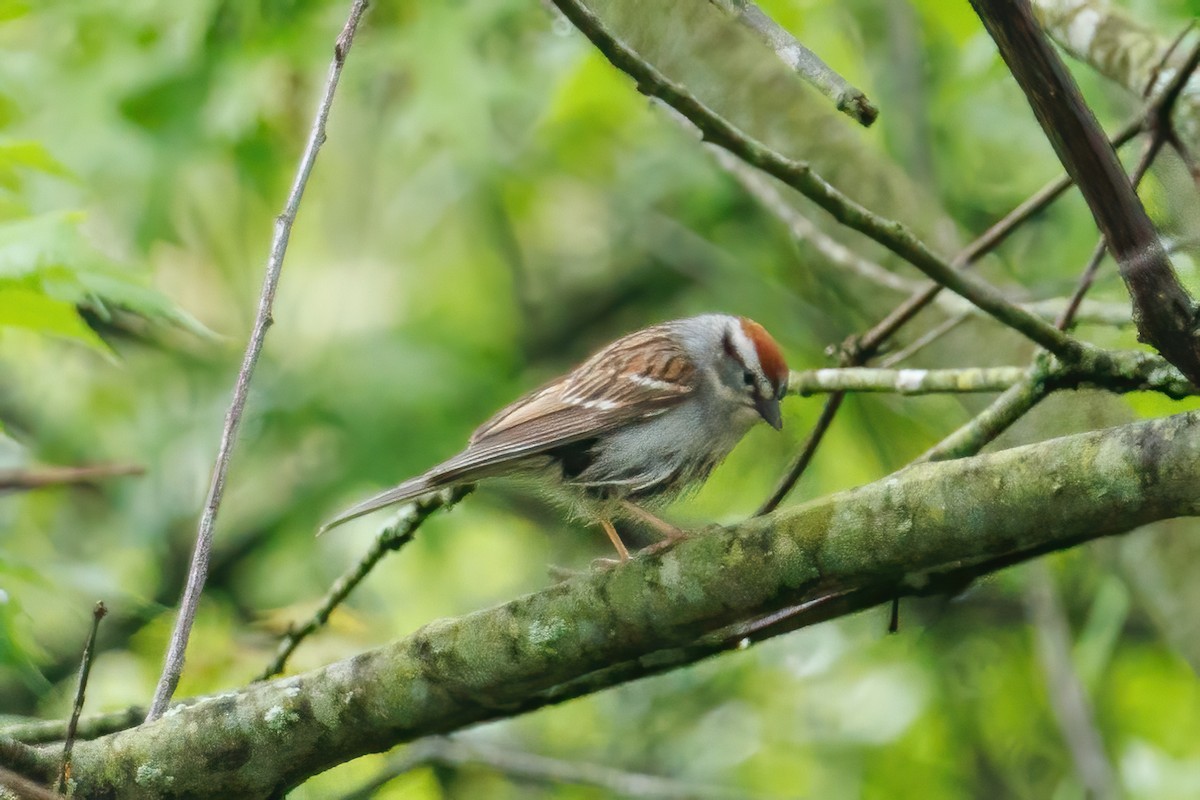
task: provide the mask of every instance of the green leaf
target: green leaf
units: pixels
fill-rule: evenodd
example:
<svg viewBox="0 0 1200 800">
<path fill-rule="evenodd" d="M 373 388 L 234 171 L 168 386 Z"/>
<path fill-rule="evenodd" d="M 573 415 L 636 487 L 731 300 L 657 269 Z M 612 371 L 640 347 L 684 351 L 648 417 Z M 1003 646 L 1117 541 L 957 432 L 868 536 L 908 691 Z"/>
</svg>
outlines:
<svg viewBox="0 0 1200 800">
<path fill-rule="evenodd" d="M 87 249 L 76 227 L 83 217 L 78 212 L 56 212 L 27 218 L 0 223 L 0 278 L 20 278 L 34 276 L 49 268 L 78 264 L 85 253 L 81 251 L 81 245 Z"/>
<path fill-rule="evenodd" d="M 51 298 L 39 292 L 27 289 L 0 287 L 0 328 L 7 327 L 24 328 L 38 333 L 63 338 L 84 344 L 110 358 L 114 355 L 100 337 L 82 320 L 73 304 Z"/>
<path fill-rule="evenodd" d="M 63 177 L 73 177 L 72 173 L 60 162 L 39 142 L 25 140 L 19 141 L 0 142 L 0 185 L 16 190 L 22 186 L 22 171 L 32 170 Z"/>
<path fill-rule="evenodd" d="M 77 212 L 57 212 L 0 223 L 0 288 L 21 288 L 38 292 L 52 299 L 92 309 L 102 318 L 110 318 L 109 308 L 124 310 L 154 322 L 168 323 L 203 338 L 214 339 L 215 334 L 172 302 L 168 297 L 150 286 L 146 275 L 114 263 L 91 246 L 79 230 L 83 215 Z"/>
<path fill-rule="evenodd" d="M 30 3 L 26 0 L 0 0 L 0 22 L 6 22 L 26 15 L 30 10 Z"/>
</svg>

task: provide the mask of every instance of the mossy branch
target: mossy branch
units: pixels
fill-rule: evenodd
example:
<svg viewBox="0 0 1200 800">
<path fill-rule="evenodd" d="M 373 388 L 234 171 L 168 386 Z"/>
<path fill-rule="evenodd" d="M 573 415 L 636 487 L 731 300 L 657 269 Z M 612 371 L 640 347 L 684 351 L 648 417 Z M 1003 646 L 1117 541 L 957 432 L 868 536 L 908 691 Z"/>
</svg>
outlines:
<svg viewBox="0 0 1200 800">
<path fill-rule="evenodd" d="M 1188 413 L 961 460 L 910 467 L 882 481 L 723 529 L 714 526 L 665 551 L 641 556 L 619 567 L 590 572 L 494 608 L 431 623 L 403 640 L 305 674 L 261 683 L 172 709 L 156 722 L 75 745 L 75 797 L 274 797 L 335 764 L 427 735 L 510 716 L 688 663 L 733 647 L 902 595 L 938 591 L 1015 562 L 1157 520 L 1200 513 L 1200 413 Z"/>
</svg>

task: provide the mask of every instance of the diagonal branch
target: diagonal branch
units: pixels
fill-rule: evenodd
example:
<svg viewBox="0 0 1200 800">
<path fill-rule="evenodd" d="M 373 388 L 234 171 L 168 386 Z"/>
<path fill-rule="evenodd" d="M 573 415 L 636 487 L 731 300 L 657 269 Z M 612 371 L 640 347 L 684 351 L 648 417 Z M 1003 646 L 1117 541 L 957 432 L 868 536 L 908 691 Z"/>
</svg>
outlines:
<svg viewBox="0 0 1200 800">
<path fill-rule="evenodd" d="M 76 796 L 158 797 L 169 787 L 176 796 L 280 797 L 290 787 L 338 762 L 428 735 L 448 732 L 489 719 L 508 717 L 672 668 L 778 633 L 775 612 L 788 611 L 779 624 L 794 627 L 852 612 L 895 596 L 935 592 L 1031 557 L 1162 519 L 1200 513 L 1200 413 L 1192 413 L 1044 442 L 970 459 L 913 466 L 876 483 L 723 529 L 715 527 L 617 567 L 592 571 L 497 607 L 429 624 L 406 639 L 313 671 L 182 705 L 157 722 L 76 745 Z M 121 778 L 138 773 L 136 784 Z"/>
<path fill-rule="evenodd" d="M 1030 103 L 1058 156 L 1082 192 L 1115 259 L 1132 298 L 1140 339 L 1155 347 L 1194 382 L 1200 382 L 1200 308 L 1178 280 L 1156 232 L 1121 165 L 1069 73 L 1036 24 L 1028 0 L 970 0 Z"/>
<path fill-rule="evenodd" d="M 656 69 L 613 36 L 595 15 L 577 0 L 552 0 L 566 17 L 618 68 L 636 81 L 639 91 L 661 100 L 688 118 L 701 132 L 704 139 L 722 147 L 802 193 L 843 224 L 866 235 L 912 264 L 937 283 L 962 296 L 1004 324 L 1020 332 L 1044 348 L 1066 360 L 1074 358 L 1079 353 L 1079 342 L 1033 314 L 1009 302 L 994 287 L 960 272 L 934 252 L 901 223 L 878 216 L 842 193 L 805 163 L 786 157 L 747 135 Z"/>
<path fill-rule="evenodd" d="M 836 108 L 867 128 L 877 119 L 879 111 L 864 93 L 831 68 L 818 56 L 749 0 L 709 0 L 773 50 L 783 63 L 820 92 L 834 102 Z"/>
<path fill-rule="evenodd" d="M 401 549 L 414 539 L 417 530 L 429 516 L 444 508 L 450 508 L 473 490 L 472 485 L 449 488 L 403 506 L 397 517 L 387 524 L 358 563 L 334 582 L 316 612 L 303 625 L 288 630 L 280 643 L 275 656 L 256 680 L 266 680 L 283 672 L 288 659 L 303 640 L 321 628 L 328 620 L 333 611 L 371 571 L 384 556 Z"/>
<path fill-rule="evenodd" d="M 283 211 L 275 222 L 275 230 L 255 320 L 226 417 L 208 494 L 198 528 L 196 542 L 179 613 L 164 660 L 164 665 L 146 720 L 154 721 L 166 710 L 182 673 L 188 640 L 208 571 L 215 521 L 223 496 L 226 477 L 252 378 L 272 319 L 273 302 L 293 224 L 319 149 L 325 141 L 326 122 L 349 47 L 368 4 L 367 0 L 354 0 L 348 19 L 335 44 L 333 60 L 304 153 Z"/>
</svg>

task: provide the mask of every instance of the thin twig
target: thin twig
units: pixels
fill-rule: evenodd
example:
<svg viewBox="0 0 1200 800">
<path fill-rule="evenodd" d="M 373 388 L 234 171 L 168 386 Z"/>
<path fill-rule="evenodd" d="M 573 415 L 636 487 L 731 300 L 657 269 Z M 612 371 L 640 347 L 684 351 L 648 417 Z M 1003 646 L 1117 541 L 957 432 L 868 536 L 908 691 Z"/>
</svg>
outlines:
<svg viewBox="0 0 1200 800">
<path fill-rule="evenodd" d="M 749 0 L 709 0 L 773 50 L 783 63 L 834 103 L 837 109 L 867 128 L 875 121 L 879 112 L 864 93 L 831 68 L 819 57 Z"/>
<path fill-rule="evenodd" d="M 1035 648 L 1046 679 L 1047 696 L 1051 709 L 1066 742 L 1077 773 L 1089 796 L 1095 800 L 1115 800 L 1121 796 L 1115 770 L 1109 760 L 1096 725 L 1091 704 L 1075 670 L 1072 660 L 1070 627 L 1055 585 L 1053 575 L 1043 560 L 1036 560 L 1025 569 L 1030 581 L 1024 593 L 1025 604 L 1035 636 Z"/>
<path fill-rule="evenodd" d="M 182 672 L 187 644 L 207 574 L 216 515 L 222 499 L 227 471 L 243 412 L 250 382 L 272 319 L 272 306 L 292 228 L 304 190 L 321 146 L 325 140 L 326 122 L 347 54 L 360 21 L 368 5 L 367 0 L 354 0 L 347 20 L 335 43 L 333 59 L 311 131 L 283 212 L 276 220 L 273 240 L 254 325 L 236 382 L 232 401 L 227 414 L 208 495 L 198 529 L 195 548 L 179 613 L 166 654 L 163 670 L 146 721 L 156 720 L 166 710 Z"/>
<path fill-rule="evenodd" d="M 876 262 L 862 256 L 827 234 L 785 199 L 777 187 L 768 176 L 751 167 L 724 148 L 707 146 L 708 150 L 720 166 L 734 178 L 748 194 L 784 224 L 796 241 L 808 243 L 831 263 L 848 270 L 870 282 L 897 292 L 910 293 L 925 288 L 916 282 L 897 275 Z M 674 120 L 691 128 L 691 123 L 679 113 L 664 105 Z"/>
<path fill-rule="evenodd" d="M 809 164 L 788 158 L 749 136 L 669 79 L 614 37 L 593 13 L 576 0 L 552 0 L 566 17 L 617 67 L 637 81 L 639 90 L 662 100 L 683 114 L 701 130 L 704 139 L 727 149 L 754 166 L 778 178 L 811 199 L 843 224 L 868 236 L 912 264 L 936 282 L 961 295 L 1007 326 L 1011 327 L 1060 357 L 1069 360 L 1077 354 L 1080 343 L 1046 322 L 1011 303 L 993 287 L 977 279 L 963 274 L 936 254 L 901 223 L 878 216 L 845 195 L 813 170 Z"/>
<path fill-rule="evenodd" d="M 986 409 L 919 457 L 914 463 L 947 460 L 967 457 L 975 454 L 1007 429 L 1050 393 L 1050 388 L 1045 379 L 1045 366 L 1036 363 L 1030 370 L 1026 378 L 1003 393 Z"/>
<path fill-rule="evenodd" d="M 371 547 L 356 566 L 337 579 L 332 585 L 314 615 L 300 627 L 290 629 L 281 641 L 273 660 L 255 680 L 262 681 L 282 673 L 290 656 L 304 639 L 315 632 L 327 622 L 332 612 L 370 572 L 387 553 L 400 550 L 414 538 L 417 530 L 430 515 L 443 508 L 448 509 L 472 491 L 473 486 L 468 485 L 450 488 L 403 506 L 396 517 L 379 533 Z"/>
<path fill-rule="evenodd" d="M 760 516 L 771 512 L 778 506 L 791 490 L 812 461 L 817 449 L 831 425 L 846 395 L 846 392 L 835 392 L 828 397 L 817 421 L 805 441 L 799 453 L 772 492 L 754 514 Z"/>
<path fill-rule="evenodd" d="M 1027 372 L 1023 367 L 1004 366 L 949 369 L 892 369 L 861 367 L 833 368 L 790 372 L 787 391 L 802 396 L 838 392 L 894 393 L 904 395 L 919 395 L 941 393 L 980 393 L 1004 391 L 1022 379 Z"/>
<path fill-rule="evenodd" d="M 535 754 L 454 738 L 434 736 L 416 742 L 408 747 L 387 765 L 380 776 L 350 794 L 343 796 L 343 800 L 365 800 L 375 796 L 380 788 L 401 775 L 426 766 L 462 768 L 478 767 L 494 771 L 514 779 L 549 784 L 567 784 L 597 787 L 610 796 L 634 798 L 655 798 L 660 800 L 751 800 L 761 796 L 708 784 L 695 784 L 652 775 L 630 772 L 605 765 L 561 760 Z"/>
<path fill-rule="evenodd" d="M 58 781 L 58 792 L 66 792 L 71 776 L 71 755 L 74 744 L 79 721 L 83 708 L 86 690 L 91 668 L 99 625 L 101 621 L 107 613 L 107 608 L 101 600 L 94 605 L 91 629 L 85 644 L 82 656 L 72 714 L 67 729 Z"/>
<path fill-rule="evenodd" d="M 899 363 L 910 358 L 950 332 L 971 317 L 970 311 L 965 311 L 948 318 L 901 349 L 890 354 L 880 362 L 880 368 L 890 368 Z"/>
<path fill-rule="evenodd" d="M 1055 323 L 1061 329 L 1066 330 L 1074 321 L 1079 308 L 1083 301 L 1085 295 L 1091 288 L 1107 250 L 1107 246 L 1104 238 L 1100 237 L 1081 274 L 1075 290 Z"/>
<path fill-rule="evenodd" d="M 107 478 L 140 475 L 144 473 L 144 468 L 139 465 L 112 464 L 75 467 L 47 467 L 23 470 L 0 470 L 0 491 L 13 490 L 33 490 L 52 486 L 86 484 Z"/>
<path fill-rule="evenodd" d="M 827 234 L 784 197 L 772 179 L 722 148 L 706 144 L 706 149 L 721 167 L 733 177 L 745 191 L 788 228 L 794 240 L 810 245 L 832 264 L 841 267 L 878 286 L 922 299 L 932 286 L 900 276 L 876 262 L 861 255 Z M 1048 186 L 991 229 L 986 237 L 982 237 L 963 251 L 952 263 L 971 265 L 989 250 L 999 244 L 1002 238 L 1041 209 L 1070 185 L 1069 179 L 1063 178 Z M 1127 306 L 1089 304 L 1084 310 L 1083 321 L 1107 325 L 1132 325 Z M 961 322 L 968 315 L 981 315 L 980 309 L 957 295 L 937 291 L 930 299 Z M 1018 304 L 1048 322 L 1058 319 L 1066 299 L 1049 299 Z M 688 120 L 669 106 L 659 103 L 658 107 L 664 110 L 672 120 L 691 129 L 695 129 Z M 1133 133 L 1123 134 L 1126 143 L 1139 128 L 1135 120 L 1126 128 Z"/>
</svg>

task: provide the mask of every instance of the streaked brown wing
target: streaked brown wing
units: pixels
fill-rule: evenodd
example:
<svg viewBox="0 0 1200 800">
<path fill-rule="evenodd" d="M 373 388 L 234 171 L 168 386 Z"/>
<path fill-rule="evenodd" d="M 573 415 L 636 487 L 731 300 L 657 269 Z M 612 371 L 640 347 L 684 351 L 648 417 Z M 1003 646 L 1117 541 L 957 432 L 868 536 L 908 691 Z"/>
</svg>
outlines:
<svg viewBox="0 0 1200 800">
<path fill-rule="evenodd" d="M 599 435 L 635 421 L 652 417 L 683 401 L 693 389 L 695 368 L 664 326 L 654 326 L 618 339 L 562 378 L 511 404 L 482 425 L 473 435 L 466 450 L 428 473 L 440 483 L 463 478 L 501 463 L 535 455 L 568 444 Z"/>
</svg>

